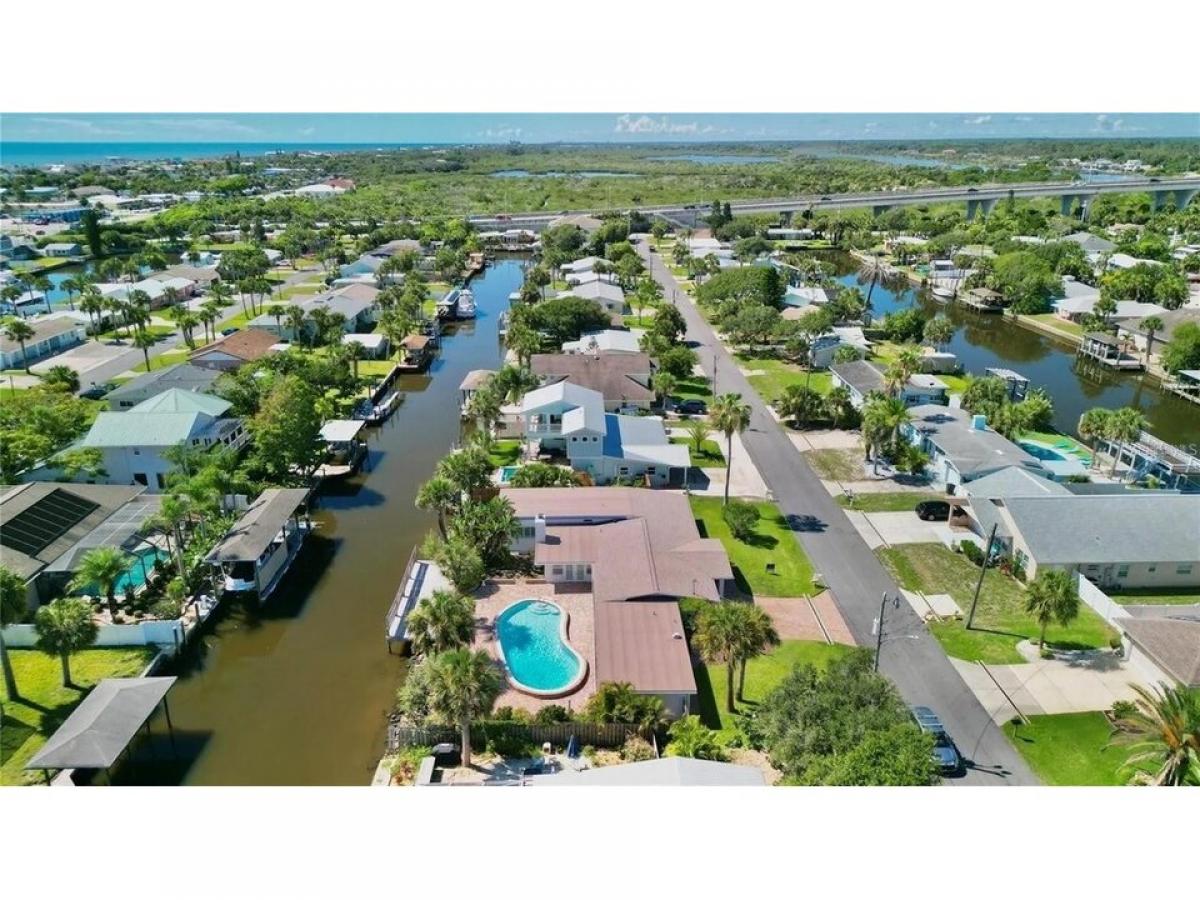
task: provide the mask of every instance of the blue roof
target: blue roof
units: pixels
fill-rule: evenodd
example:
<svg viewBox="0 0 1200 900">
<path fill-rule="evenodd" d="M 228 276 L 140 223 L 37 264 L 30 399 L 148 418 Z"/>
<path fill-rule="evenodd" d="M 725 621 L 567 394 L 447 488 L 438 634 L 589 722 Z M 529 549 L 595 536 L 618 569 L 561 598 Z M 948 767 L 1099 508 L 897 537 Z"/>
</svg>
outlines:
<svg viewBox="0 0 1200 900">
<path fill-rule="evenodd" d="M 613 458 L 623 458 L 623 450 L 619 420 L 616 414 L 605 413 L 605 432 L 602 445 L 602 455 Z"/>
</svg>

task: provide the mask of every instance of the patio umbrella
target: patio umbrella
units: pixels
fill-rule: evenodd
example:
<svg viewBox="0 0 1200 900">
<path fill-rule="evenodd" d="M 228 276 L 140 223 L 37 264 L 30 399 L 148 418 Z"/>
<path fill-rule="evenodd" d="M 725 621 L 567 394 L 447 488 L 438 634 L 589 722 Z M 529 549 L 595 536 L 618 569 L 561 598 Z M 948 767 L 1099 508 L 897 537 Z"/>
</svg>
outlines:
<svg viewBox="0 0 1200 900">
<path fill-rule="evenodd" d="M 566 749 L 566 754 L 569 759 L 577 759 L 580 755 L 580 750 L 576 736 L 572 734 L 569 739 Z"/>
</svg>

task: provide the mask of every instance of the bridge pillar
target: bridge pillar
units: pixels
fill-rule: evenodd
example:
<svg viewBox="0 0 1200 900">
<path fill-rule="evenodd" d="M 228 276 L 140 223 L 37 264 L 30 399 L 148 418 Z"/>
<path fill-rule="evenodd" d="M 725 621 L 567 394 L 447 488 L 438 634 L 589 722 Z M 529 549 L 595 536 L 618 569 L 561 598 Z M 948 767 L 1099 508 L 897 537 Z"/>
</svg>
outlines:
<svg viewBox="0 0 1200 900">
<path fill-rule="evenodd" d="M 1079 200 L 1081 209 L 1080 215 L 1081 221 L 1085 221 L 1088 219 L 1091 205 L 1096 195 L 1092 194 L 1079 196 Z"/>
<path fill-rule="evenodd" d="M 1060 212 L 1062 216 L 1066 217 L 1072 215 L 1074 208 L 1075 196 L 1064 194 L 1061 198 Z"/>
<path fill-rule="evenodd" d="M 967 221 L 973 221 L 977 213 L 982 213 L 984 218 L 990 215 L 998 201 L 994 198 L 983 198 L 981 199 L 968 199 L 966 217 Z"/>
<path fill-rule="evenodd" d="M 1166 204 L 1168 198 L 1172 197 L 1173 192 L 1169 191 L 1154 191 L 1152 194 L 1152 211 L 1157 212 Z"/>
<path fill-rule="evenodd" d="M 790 226 L 793 220 L 794 212 L 792 211 L 785 211 L 780 213 L 780 222 L 781 226 Z"/>
<path fill-rule="evenodd" d="M 1189 203 L 1196 197 L 1200 190 L 1196 189 L 1181 189 L 1174 192 L 1176 209 L 1180 211 L 1186 208 Z"/>
</svg>

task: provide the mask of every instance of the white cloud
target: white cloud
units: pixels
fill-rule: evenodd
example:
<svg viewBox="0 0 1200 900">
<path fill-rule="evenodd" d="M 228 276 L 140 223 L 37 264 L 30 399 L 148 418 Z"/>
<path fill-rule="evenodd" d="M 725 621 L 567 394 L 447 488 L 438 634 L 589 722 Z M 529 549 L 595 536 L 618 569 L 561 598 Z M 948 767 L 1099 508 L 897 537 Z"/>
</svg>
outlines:
<svg viewBox="0 0 1200 900">
<path fill-rule="evenodd" d="M 971 125 L 983 125 L 988 123 L 992 120 L 992 116 L 990 114 L 986 114 L 967 119 L 964 120 L 964 124 Z"/>
<path fill-rule="evenodd" d="M 489 128 L 476 134 L 477 137 L 505 140 L 518 140 L 522 133 L 522 127 L 507 126 L 503 126 L 495 129 Z"/>
<path fill-rule="evenodd" d="M 305 137 L 309 137 L 315 134 L 316 129 L 312 126 L 298 129 L 298 134 Z"/>
<path fill-rule="evenodd" d="M 83 135 L 92 137 L 123 136 L 130 136 L 133 132 L 126 130 L 98 124 L 92 120 L 61 117 L 38 117 L 31 120 L 39 126 L 46 126 L 52 130 L 68 129 Z M 46 129 L 39 127 L 30 130 L 38 133 L 45 133 Z"/>
<path fill-rule="evenodd" d="M 171 118 L 143 120 L 139 123 L 155 128 L 192 132 L 198 134 L 228 136 L 234 135 L 245 136 L 255 136 L 262 135 L 260 129 L 232 119 L 179 117 Z"/>
<path fill-rule="evenodd" d="M 701 133 L 700 126 L 696 121 L 688 122 L 675 122 L 665 115 L 656 119 L 648 115 L 643 115 L 636 117 L 630 114 L 623 114 L 617 118 L 614 129 L 618 133 L 641 134 L 694 134 Z"/>
</svg>

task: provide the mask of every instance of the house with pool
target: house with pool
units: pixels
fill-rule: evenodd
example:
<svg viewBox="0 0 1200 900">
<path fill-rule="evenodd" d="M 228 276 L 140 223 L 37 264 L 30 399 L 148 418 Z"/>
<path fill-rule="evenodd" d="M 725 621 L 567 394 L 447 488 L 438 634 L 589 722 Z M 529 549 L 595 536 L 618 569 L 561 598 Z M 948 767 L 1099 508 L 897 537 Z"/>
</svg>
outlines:
<svg viewBox="0 0 1200 900">
<path fill-rule="evenodd" d="M 911 420 L 901 427 L 901 435 L 928 454 L 930 459 L 929 471 L 936 482 L 944 486 L 948 493 L 957 493 L 960 485 L 1013 466 L 1047 478 L 1054 476 L 1029 450 L 1019 446 L 988 427 L 985 416 L 972 414 L 962 408 L 928 404 L 910 408 Z"/>
<path fill-rule="evenodd" d="M 861 359 L 829 366 L 833 386 L 846 388 L 850 395 L 852 405 L 860 411 L 871 394 L 885 394 L 885 380 L 883 368 L 871 361 Z M 900 393 L 900 397 L 908 407 L 935 404 L 946 406 L 949 401 L 949 386 L 932 374 L 916 373 L 910 377 Z"/>
<path fill-rule="evenodd" d="M 690 595 L 718 603 L 733 589 L 733 571 L 721 542 L 700 536 L 688 500 L 681 494 L 660 494 L 634 488 L 531 488 L 500 491 L 512 505 L 521 529 L 511 546 L 514 553 L 529 557 L 540 576 L 531 579 L 490 583 L 477 595 L 476 610 L 482 624 L 476 643 L 503 664 L 510 689 L 497 703 L 535 709 L 549 702 L 580 707 L 601 683 L 628 682 L 636 692 L 660 697 L 670 715 L 685 715 L 692 709 L 697 691 L 678 601 Z"/>
<path fill-rule="evenodd" d="M 527 393 L 522 400 L 520 412 L 524 427 L 524 435 L 532 455 L 565 455 L 573 469 L 586 473 L 598 484 L 607 484 L 617 479 L 638 479 L 653 487 L 683 485 L 690 462 L 689 450 L 684 444 L 671 444 L 661 417 L 630 416 L 606 412 L 604 394 L 566 381 L 559 381 Z"/>
</svg>

